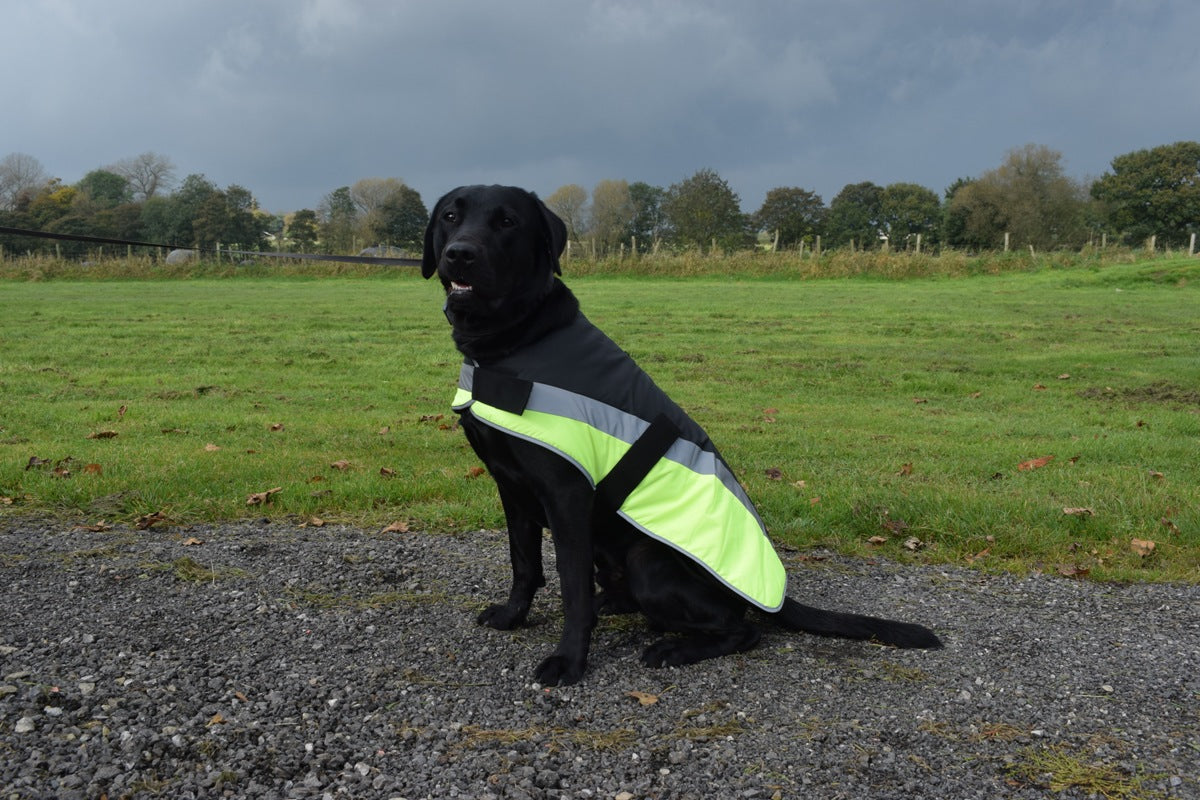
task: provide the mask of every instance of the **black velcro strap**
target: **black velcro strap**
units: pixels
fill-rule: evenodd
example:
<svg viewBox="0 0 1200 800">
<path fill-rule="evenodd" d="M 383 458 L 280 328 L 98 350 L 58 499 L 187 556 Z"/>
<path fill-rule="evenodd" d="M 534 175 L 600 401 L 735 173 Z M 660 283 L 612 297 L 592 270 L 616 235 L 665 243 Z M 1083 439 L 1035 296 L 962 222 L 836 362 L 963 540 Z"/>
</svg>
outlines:
<svg viewBox="0 0 1200 800">
<path fill-rule="evenodd" d="M 677 426 L 664 414 L 659 414 L 606 476 L 596 485 L 595 511 L 601 513 L 612 513 L 618 510 L 628 497 L 681 434 Z"/>
<path fill-rule="evenodd" d="M 513 414 L 522 414 L 526 407 L 533 387 L 532 382 L 507 374 L 475 366 L 472 384 L 472 397 L 483 403 Z"/>
</svg>

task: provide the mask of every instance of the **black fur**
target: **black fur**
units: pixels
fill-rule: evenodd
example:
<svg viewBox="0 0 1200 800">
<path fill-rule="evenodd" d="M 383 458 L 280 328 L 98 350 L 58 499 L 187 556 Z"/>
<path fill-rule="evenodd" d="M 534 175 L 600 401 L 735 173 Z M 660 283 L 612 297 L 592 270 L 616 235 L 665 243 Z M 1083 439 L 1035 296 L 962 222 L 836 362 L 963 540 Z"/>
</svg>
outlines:
<svg viewBox="0 0 1200 800">
<path fill-rule="evenodd" d="M 536 590 L 545 584 L 541 552 L 543 528 L 550 529 L 557 556 L 565 619 L 558 648 L 538 666 L 535 678 L 545 685 L 573 683 L 583 677 L 596 613 L 642 612 L 655 629 L 672 634 L 647 647 L 641 661 L 651 667 L 681 665 L 755 647 L 760 631 L 744 618 L 748 604 L 683 555 L 635 530 L 617 515 L 593 513 L 593 487 L 578 470 L 550 451 L 477 422 L 468 410 L 460 419 L 468 440 L 495 480 L 507 520 L 513 581 L 507 602 L 490 606 L 479 615 L 479 623 L 506 630 L 525 623 Z M 435 204 L 425 235 L 422 275 L 438 275 L 446 292 L 446 310 L 455 344 L 463 354 L 482 363 L 515 351 L 573 320 L 579 312 L 578 301 L 557 277 L 566 236 L 565 225 L 533 194 L 510 186 L 467 186 L 450 191 Z M 807 607 L 788 598 L 781 610 L 768 617 L 785 628 L 822 635 L 875 640 L 901 647 L 940 647 L 939 639 L 923 626 Z"/>
</svg>

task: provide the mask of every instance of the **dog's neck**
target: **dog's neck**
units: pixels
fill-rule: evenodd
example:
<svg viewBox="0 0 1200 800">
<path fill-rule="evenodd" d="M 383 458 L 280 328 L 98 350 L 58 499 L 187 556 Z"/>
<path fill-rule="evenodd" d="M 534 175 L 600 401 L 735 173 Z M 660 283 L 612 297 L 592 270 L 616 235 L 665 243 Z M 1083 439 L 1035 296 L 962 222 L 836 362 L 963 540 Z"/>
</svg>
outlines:
<svg viewBox="0 0 1200 800">
<path fill-rule="evenodd" d="M 492 315 L 486 320 L 460 318 L 448 310 L 447 316 L 452 326 L 452 337 L 458 350 L 467 357 L 483 364 L 502 358 L 540 339 L 551 332 L 572 322 L 580 313 L 578 300 L 561 280 L 555 279 L 548 292 L 522 307 L 504 309 L 503 313 Z"/>
</svg>

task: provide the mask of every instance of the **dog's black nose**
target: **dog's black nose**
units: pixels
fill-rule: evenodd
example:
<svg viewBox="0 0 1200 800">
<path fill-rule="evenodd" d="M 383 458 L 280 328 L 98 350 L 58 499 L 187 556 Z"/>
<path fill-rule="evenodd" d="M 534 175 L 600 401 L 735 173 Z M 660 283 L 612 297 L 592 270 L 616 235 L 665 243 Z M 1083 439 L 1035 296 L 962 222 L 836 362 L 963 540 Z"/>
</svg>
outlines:
<svg viewBox="0 0 1200 800">
<path fill-rule="evenodd" d="M 475 261 L 478 255 L 478 248 L 473 244 L 465 242 L 455 242 L 446 247 L 443 254 L 444 259 L 450 264 L 466 267 L 471 266 Z"/>
</svg>

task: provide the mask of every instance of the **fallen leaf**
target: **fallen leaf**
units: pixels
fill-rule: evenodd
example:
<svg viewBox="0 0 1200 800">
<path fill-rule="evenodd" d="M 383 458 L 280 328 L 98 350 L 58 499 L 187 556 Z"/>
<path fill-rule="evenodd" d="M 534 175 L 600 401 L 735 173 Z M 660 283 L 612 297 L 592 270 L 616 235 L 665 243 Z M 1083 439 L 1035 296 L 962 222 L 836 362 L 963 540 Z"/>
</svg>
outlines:
<svg viewBox="0 0 1200 800">
<path fill-rule="evenodd" d="M 920 398 L 914 397 L 911 401 L 915 404 L 924 404 L 929 402 L 926 398 Z"/>
<path fill-rule="evenodd" d="M 1138 420 L 1136 424 L 1137 428 L 1145 427 L 1147 423 L 1143 420 Z"/>
<path fill-rule="evenodd" d="M 57 463 L 51 473 L 56 477 L 65 479 L 71 477 L 71 471 L 65 464 L 60 462 L 58 465 Z"/>
<path fill-rule="evenodd" d="M 776 481 L 781 480 L 783 476 L 781 469 L 775 467 L 764 469 L 764 473 L 768 479 Z"/>
<path fill-rule="evenodd" d="M 432 415 L 424 415 L 420 417 L 419 421 L 423 423 L 430 422 L 436 422 L 441 420 L 444 418 L 444 414 L 438 414 Z"/>
<path fill-rule="evenodd" d="M 0 496 L 0 505 L 13 505 L 15 501 L 12 497 L 4 496 Z"/>
<path fill-rule="evenodd" d="M 177 428 L 173 428 L 171 429 L 161 429 L 161 434 L 175 434 L 186 435 L 187 431 Z"/>
<path fill-rule="evenodd" d="M 409 532 L 409 526 L 407 522 L 402 521 L 398 521 L 390 524 L 381 530 L 380 533 L 390 533 L 394 532 L 399 533 Z"/>
<path fill-rule="evenodd" d="M 1033 389 L 1036 391 L 1045 391 L 1046 387 L 1039 383 L 1034 385 Z"/>
<path fill-rule="evenodd" d="M 284 431 L 284 423 L 274 423 L 269 426 L 269 430 L 272 432 L 280 432 Z"/>
<path fill-rule="evenodd" d="M 301 526 L 322 527 L 326 524 L 324 520 L 318 517 L 312 516 Z"/>
<path fill-rule="evenodd" d="M 35 455 L 30 457 L 25 467 L 26 471 L 36 468 L 42 468 L 47 466 L 51 463 L 49 459 L 41 459 Z"/>
<path fill-rule="evenodd" d="M 314 475 L 309 478 L 307 482 L 312 483 L 317 483 L 325 481 L 325 477 L 321 475 Z"/>
<path fill-rule="evenodd" d="M 1165 479 L 1163 473 L 1151 470 L 1149 473 L 1149 477 L 1154 480 L 1161 481 Z"/>
<path fill-rule="evenodd" d="M 806 488 L 806 480 L 799 480 L 795 482 L 794 481 L 793 486 L 797 488 Z"/>
<path fill-rule="evenodd" d="M 1181 531 L 1174 521 L 1168 518 L 1162 518 L 1160 521 L 1164 527 L 1166 527 L 1173 535 L 1179 535 Z"/>
<path fill-rule="evenodd" d="M 145 530 L 166 519 L 165 515 L 160 510 L 152 513 L 144 515 L 136 519 L 135 524 L 135 528 L 139 530 Z"/>
<path fill-rule="evenodd" d="M 879 546 L 887 543 L 888 539 L 885 537 L 876 535 L 871 537 L 867 540 L 869 544 Z"/>
<path fill-rule="evenodd" d="M 1063 510 L 1064 515 L 1084 517 L 1090 517 L 1095 515 L 1094 510 L 1088 507 L 1064 507 Z"/>
<path fill-rule="evenodd" d="M 982 396 L 982 392 L 981 391 L 977 391 L 972 393 L 968 396 L 972 399 L 977 399 L 981 397 Z"/>
<path fill-rule="evenodd" d="M 1017 469 L 1020 471 L 1029 471 L 1043 467 L 1050 463 L 1054 459 L 1053 455 L 1044 457 L 1027 460 L 1018 464 Z"/>
<path fill-rule="evenodd" d="M 102 430 L 87 435 L 86 439 L 108 439 L 117 437 L 118 435 L 117 431 L 107 430 Z"/>
<path fill-rule="evenodd" d="M 248 698 L 244 693 L 240 691 L 236 691 L 233 696 L 242 702 L 248 702 Z"/>
<path fill-rule="evenodd" d="M 127 406 L 122 404 L 118 410 L 118 417 L 123 418 L 127 410 Z"/>
<path fill-rule="evenodd" d="M 1085 577 L 1089 574 L 1090 570 L 1089 568 L 1076 565 L 1062 564 L 1057 569 L 1058 573 L 1066 577 L 1080 578 Z"/>
<path fill-rule="evenodd" d="M 974 555 L 968 557 L 968 563 L 972 564 L 976 561 L 981 559 L 987 556 L 990 552 L 990 547 L 986 547 Z"/>
<path fill-rule="evenodd" d="M 817 497 L 813 497 L 809 499 L 810 505 L 814 505 L 814 506 L 820 503 L 821 499 L 818 495 Z"/>
<path fill-rule="evenodd" d="M 390 431 L 390 427 L 385 426 L 378 430 L 378 435 L 387 435 Z"/>
<path fill-rule="evenodd" d="M 84 466 L 83 471 L 86 474 L 103 475 L 103 469 L 101 465 L 97 463 L 89 463 Z"/>
<path fill-rule="evenodd" d="M 329 466 L 332 468 L 340 471 L 344 471 L 348 469 L 351 465 L 349 461 L 343 459 L 334 462 Z"/>
<path fill-rule="evenodd" d="M 903 464 L 897 474 L 901 476 L 908 476 L 912 474 L 913 470 L 913 466 L 911 462 Z"/>
<path fill-rule="evenodd" d="M 643 706 L 648 706 L 658 703 L 659 697 L 653 694 L 639 691 L 628 691 L 625 696 L 635 699 Z"/>
<path fill-rule="evenodd" d="M 1073 456 L 1068 459 L 1069 463 L 1074 464 L 1078 462 L 1081 457 L 1081 455 L 1076 454 L 1078 455 Z"/>
<path fill-rule="evenodd" d="M 907 539 L 904 543 L 904 547 L 909 550 L 914 552 L 923 548 L 926 545 L 920 539 L 914 536 Z"/>
<path fill-rule="evenodd" d="M 111 529 L 113 527 L 102 520 L 103 521 L 90 525 L 77 525 L 72 529 L 88 532 L 103 532 Z"/>
<path fill-rule="evenodd" d="M 221 447 L 212 443 L 207 443 L 204 448 L 205 451 L 210 452 L 214 452 L 218 451 L 222 449 Z"/>
<path fill-rule="evenodd" d="M 1135 538 L 1130 541 L 1130 546 L 1134 553 L 1144 558 L 1152 555 L 1157 545 L 1154 541 Z"/>
<path fill-rule="evenodd" d="M 181 545 L 185 547 L 190 547 L 202 545 L 206 542 L 201 539 L 194 537 L 189 537 L 181 541 Z"/>
<path fill-rule="evenodd" d="M 382 477 L 388 477 L 386 478 L 394 477 L 396 474 L 395 470 L 387 467 L 382 467 L 379 472 Z"/>
<path fill-rule="evenodd" d="M 269 503 L 270 499 L 273 495 L 282 491 L 282 487 L 276 487 L 262 492 L 249 494 L 245 505 L 260 505 Z"/>
<path fill-rule="evenodd" d="M 206 727 L 211 727 L 215 725 L 224 724 L 228 721 L 223 717 L 223 715 L 218 712 L 211 717 L 206 723 Z"/>
<path fill-rule="evenodd" d="M 482 476 L 486 471 L 483 467 L 476 466 L 469 468 L 467 475 L 468 478 L 476 478 Z"/>
<path fill-rule="evenodd" d="M 909 527 L 905 521 L 898 519 L 887 519 L 882 522 L 882 527 L 894 535 L 898 535 L 907 531 Z"/>
<path fill-rule="evenodd" d="M 1058 381 L 1059 380 L 1069 380 L 1071 376 L 1070 375 L 1069 373 L 1064 373 L 1057 376 Z"/>
</svg>

